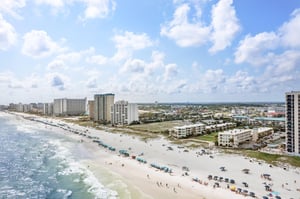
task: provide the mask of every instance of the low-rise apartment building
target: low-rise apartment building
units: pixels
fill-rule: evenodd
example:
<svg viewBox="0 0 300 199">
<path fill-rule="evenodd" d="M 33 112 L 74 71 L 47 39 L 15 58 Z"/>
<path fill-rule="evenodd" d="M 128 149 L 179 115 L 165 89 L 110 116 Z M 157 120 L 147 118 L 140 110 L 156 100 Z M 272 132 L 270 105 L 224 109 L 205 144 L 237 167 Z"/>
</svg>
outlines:
<svg viewBox="0 0 300 199">
<path fill-rule="evenodd" d="M 205 127 L 207 133 L 212 132 L 222 131 L 231 129 L 236 127 L 236 123 L 221 123 L 223 124 L 218 124 L 210 125 Z"/>
<path fill-rule="evenodd" d="M 259 128 L 254 128 L 252 131 L 252 140 L 255 142 L 259 140 L 261 138 L 274 133 L 274 132 L 273 128 L 267 127 L 261 127 Z"/>
<path fill-rule="evenodd" d="M 178 138 L 185 138 L 194 135 L 200 135 L 204 133 L 205 131 L 205 125 L 201 123 L 199 123 L 197 124 L 188 125 L 182 126 L 178 126 L 171 129 L 169 133 L 172 136 Z"/>
<path fill-rule="evenodd" d="M 218 144 L 219 146 L 232 147 L 236 148 L 237 147 L 241 144 L 248 141 L 252 140 L 252 130 L 250 129 L 235 129 L 231 130 L 225 131 L 218 133 Z"/>
</svg>

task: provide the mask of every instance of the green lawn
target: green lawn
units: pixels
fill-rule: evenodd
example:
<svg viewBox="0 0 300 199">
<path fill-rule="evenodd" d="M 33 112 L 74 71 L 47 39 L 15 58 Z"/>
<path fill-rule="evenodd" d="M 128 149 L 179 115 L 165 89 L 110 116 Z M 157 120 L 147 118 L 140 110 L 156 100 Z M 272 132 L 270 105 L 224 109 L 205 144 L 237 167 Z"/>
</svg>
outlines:
<svg viewBox="0 0 300 199">
<path fill-rule="evenodd" d="M 176 126 L 180 126 L 185 125 L 185 123 L 181 121 L 168 121 L 164 122 L 159 122 L 144 124 L 128 126 L 128 128 L 133 129 L 131 130 L 136 130 L 149 132 L 156 133 L 162 133 Z"/>
<path fill-rule="evenodd" d="M 211 142 L 215 142 L 215 140 L 216 138 L 214 137 L 218 135 L 218 132 L 214 132 L 214 133 L 202 135 L 195 138 L 197 139 Z"/>
</svg>

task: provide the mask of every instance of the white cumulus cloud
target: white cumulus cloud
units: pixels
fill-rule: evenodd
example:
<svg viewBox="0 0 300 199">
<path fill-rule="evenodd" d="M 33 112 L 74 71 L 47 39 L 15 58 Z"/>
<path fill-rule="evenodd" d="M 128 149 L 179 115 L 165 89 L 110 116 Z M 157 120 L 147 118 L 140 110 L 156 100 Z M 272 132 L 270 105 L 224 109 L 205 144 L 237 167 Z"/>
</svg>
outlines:
<svg viewBox="0 0 300 199">
<path fill-rule="evenodd" d="M 289 50 L 275 57 L 272 63 L 276 67 L 274 71 L 271 71 L 275 74 L 280 76 L 281 75 L 285 73 L 287 73 L 291 74 L 293 70 L 295 70 L 298 65 L 299 67 L 300 63 L 300 51 L 290 50 Z"/>
<path fill-rule="evenodd" d="M 161 31 L 160 34 L 169 38 L 175 40 L 176 44 L 182 47 L 197 46 L 201 45 L 205 43 L 209 40 L 210 28 L 211 27 L 205 26 L 201 23 L 201 21 L 193 23 L 189 22 L 188 15 L 190 8 L 188 4 L 183 4 L 178 7 L 175 12 L 172 21 L 165 24 L 161 27 Z"/>
<path fill-rule="evenodd" d="M 86 85 L 86 87 L 89 88 L 97 88 L 97 77 L 91 77 L 87 80 Z"/>
<path fill-rule="evenodd" d="M 213 43 L 213 46 L 208 50 L 213 53 L 222 50 L 229 46 L 234 38 L 234 37 L 240 29 L 240 27 L 236 15 L 234 7 L 232 6 L 233 0 L 220 0 L 217 4 L 213 6 L 212 11 L 212 20 L 211 25 L 213 30 L 212 33 L 211 39 Z"/>
<path fill-rule="evenodd" d="M 87 58 L 86 60 L 88 63 L 102 65 L 107 63 L 108 62 L 108 58 L 102 55 L 94 55 L 92 56 Z"/>
<path fill-rule="evenodd" d="M 22 53 L 28 56 L 30 56 L 36 58 L 46 57 L 51 55 L 59 51 L 60 49 L 59 45 L 51 39 L 47 33 L 47 32 L 40 30 L 31 30 L 33 31 L 27 33 L 23 36 L 24 41 L 22 49 Z"/>
<path fill-rule="evenodd" d="M 206 1 L 200 2 L 196 0 L 189 2 L 179 1 L 180 3 L 174 13 L 172 20 L 162 25 L 161 28 L 160 34 L 169 38 L 175 41 L 178 46 L 182 47 L 201 46 L 207 43 L 212 43 L 212 47 L 208 50 L 212 53 L 215 53 L 222 50 L 231 45 L 234 38 L 240 29 L 240 27 L 233 4 L 233 0 L 220 0 L 217 4 L 213 5 L 211 12 L 211 22 L 206 24 L 204 22 L 201 18 L 202 13 L 201 6 Z M 174 4 L 178 4 L 177 0 Z"/>
<path fill-rule="evenodd" d="M 66 69 L 67 67 L 64 61 L 57 59 L 59 60 L 54 60 L 47 65 L 47 69 L 50 70 L 55 70 Z"/>
<path fill-rule="evenodd" d="M 273 54 L 274 53 L 267 53 L 271 51 L 268 50 L 273 50 L 277 48 L 279 44 L 280 41 L 277 35 L 273 32 L 264 32 L 258 34 L 254 36 L 247 35 L 240 43 L 235 53 L 235 62 L 238 63 L 248 62 L 249 63 L 256 66 L 264 64 L 268 62 Z"/>
<path fill-rule="evenodd" d="M 278 70 L 282 71 L 282 61 L 277 60 L 286 60 L 286 62 L 293 63 L 298 59 L 295 55 L 300 52 L 296 52 L 300 46 L 299 34 L 300 30 L 300 9 L 296 9 L 292 14 L 290 20 L 284 23 L 278 30 L 271 32 L 265 32 L 259 33 L 253 36 L 248 35 L 240 42 L 238 47 L 235 53 L 235 63 L 249 63 L 256 66 L 261 66 L 266 64 L 271 65 L 276 65 Z"/>
<path fill-rule="evenodd" d="M 137 59 L 128 59 L 125 63 L 123 67 L 122 67 L 120 71 L 121 73 L 126 72 L 140 73 L 144 73 L 145 72 L 146 64 L 143 60 Z"/>
<path fill-rule="evenodd" d="M 165 66 L 164 79 L 165 81 L 168 80 L 175 78 L 178 73 L 179 73 L 178 68 L 176 64 L 168 64 Z"/>
<path fill-rule="evenodd" d="M 58 90 L 62 91 L 66 89 L 69 82 L 70 81 L 68 77 L 62 74 L 58 73 L 49 73 L 51 74 L 47 74 L 46 76 L 51 87 L 57 88 Z"/>
<path fill-rule="evenodd" d="M 8 14 L 18 19 L 22 19 L 22 17 L 18 14 L 18 10 L 26 6 L 26 0 L 1 0 L 0 7 L 0 12 Z"/>
<path fill-rule="evenodd" d="M 17 34 L 13 26 L 4 19 L 0 13 L 0 50 L 6 50 L 10 47 L 16 43 L 17 38 Z"/>
<path fill-rule="evenodd" d="M 114 0 L 81 0 L 86 6 L 86 10 L 85 8 L 83 19 L 90 19 L 99 18 L 103 18 L 107 17 L 110 13 L 114 11 L 116 7 L 116 4 Z"/>
<path fill-rule="evenodd" d="M 38 4 L 43 4 L 58 8 L 60 7 L 64 7 L 66 5 L 64 4 L 71 1 L 66 0 L 68 1 L 64 0 L 36 0 L 34 1 Z"/>
<path fill-rule="evenodd" d="M 226 81 L 226 77 L 223 70 L 222 69 L 218 69 L 214 70 L 208 69 L 210 70 L 205 71 L 205 73 L 200 75 L 198 84 L 196 86 L 195 91 L 199 91 L 205 93 L 214 93 L 217 91 L 223 91 L 222 89 Z"/>
<path fill-rule="evenodd" d="M 282 44 L 287 47 L 300 47 L 300 41 L 299 37 L 300 29 L 300 9 L 297 9 L 292 13 L 290 21 L 287 22 L 282 25 L 279 30 L 279 35 L 280 35 L 282 40 Z"/>
<path fill-rule="evenodd" d="M 136 50 L 140 50 L 154 45 L 153 42 L 146 33 L 136 34 L 135 33 L 126 31 L 124 34 L 115 35 L 112 39 L 115 44 L 117 51 L 115 55 L 114 55 L 112 59 L 118 61 L 128 58 L 132 55 L 132 52 Z"/>
<path fill-rule="evenodd" d="M 85 20 L 99 18 L 104 18 L 108 16 L 115 10 L 116 6 L 116 2 L 113 0 L 35 0 L 35 3 L 39 5 L 46 5 L 50 6 L 56 11 L 64 9 L 66 9 L 76 3 L 81 4 L 83 5 L 84 9 L 83 13 L 79 16 L 79 19 L 84 21 Z"/>
<path fill-rule="evenodd" d="M 146 33 L 136 34 L 135 33 L 126 31 L 123 35 L 116 35 L 113 37 L 113 41 L 114 41 L 116 46 L 118 49 L 123 48 L 137 50 L 143 49 L 145 48 L 153 45 L 153 43 Z"/>
</svg>

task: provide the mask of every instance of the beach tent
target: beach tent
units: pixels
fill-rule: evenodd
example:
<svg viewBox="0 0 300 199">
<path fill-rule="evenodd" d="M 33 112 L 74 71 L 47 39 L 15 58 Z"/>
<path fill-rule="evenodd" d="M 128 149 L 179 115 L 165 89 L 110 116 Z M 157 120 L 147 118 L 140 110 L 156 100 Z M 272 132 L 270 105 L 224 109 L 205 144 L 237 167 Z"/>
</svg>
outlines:
<svg viewBox="0 0 300 199">
<path fill-rule="evenodd" d="M 251 197 L 255 197 L 255 193 L 254 192 L 250 192 L 249 194 Z"/>
<path fill-rule="evenodd" d="M 232 191 L 236 191 L 236 186 L 230 186 L 230 190 Z"/>
<path fill-rule="evenodd" d="M 221 172 L 222 171 L 226 171 L 226 169 L 223 165 L 222 167 L 220 167 Z"/>
</svg>

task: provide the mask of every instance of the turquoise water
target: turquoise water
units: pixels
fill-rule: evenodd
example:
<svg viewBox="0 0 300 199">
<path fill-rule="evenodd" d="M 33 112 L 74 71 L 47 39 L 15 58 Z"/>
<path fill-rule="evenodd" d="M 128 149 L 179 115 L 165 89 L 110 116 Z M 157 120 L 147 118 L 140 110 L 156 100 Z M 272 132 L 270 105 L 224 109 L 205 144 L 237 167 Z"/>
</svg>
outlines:
<svg viewBox="0 0 300 199">
<path fill-rule="evenodd" d="M 118 198 L 117 193 L 101 185 L 96 179 L 84 166 L 80 165 L 72 155 L 72 147 L 76 145 L 75 141 L 69 140 L 66 137 L 51 133 L 39 125 L 29 121 L 23 120 L 8 114 L 0 113 L 0 199 L 28 199 L 52 199 L 69 198 L 71 199 Z"/>
</svg>

